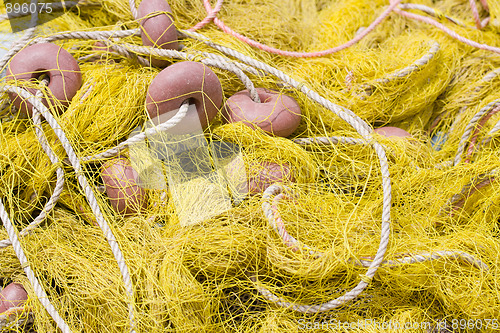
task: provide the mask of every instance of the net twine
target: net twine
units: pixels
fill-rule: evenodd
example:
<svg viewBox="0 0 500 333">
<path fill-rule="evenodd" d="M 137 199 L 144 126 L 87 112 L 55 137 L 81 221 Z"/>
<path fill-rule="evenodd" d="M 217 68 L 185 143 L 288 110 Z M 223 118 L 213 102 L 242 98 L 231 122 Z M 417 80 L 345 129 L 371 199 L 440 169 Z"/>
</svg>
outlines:
<svg viewBox="0 0 500 333">
<path fill-rule="evenodd" d="M 288 307 L 301 312 L 315 312 L 326 311 L 346 303 L 359 295 L 366 287 L 380 266 L 419 262 L 447 257 L 455 257 L 487 270 L 484 263 L 463 252 L 457 251 L 441 251 L 433 253 L 413 255 L 393 261 L 384 259 L 390 232 L 391 184 L 384 147 L 371 139 L 372 128 L 349 109 L 336 105 L 277 69 L 231 49 L 217 44 L 194 32 L 213 20 L 219 26 L 223 23 L 215 17 L 222 7 L 222 1 L 218 1 L 213 10 L 207 1 L 204 2 L 208 15 L 203 21 L 188 31 L 181 31 L 182 36 L 196 39 L 233 58 L 238 59 L 241 63 L 215 54 L 199 53 L 207 58 L 199 60 L 207 65 L 233 72 L 251 92 L 253 100 L 258 102 L 258 97 L 252 82 L 243 71 L 254 74 L 260 71 L 273 75 L 286 84 L 300 91 L 312 100 L 334 113 L 355 129 L 364 139 L 338 137 L 324 138 L 325 137 L 295 139 L 295 143 L 306 144 L 314 143 L 333 144 L 343 142 L 353 144 L 370 144 L 378 156 L 382 175 L 383 191 L 383 207 L 381 237 L 378 251 L 372 260 L 360 260 L 360 264 L 369 269 L 356 287 L 341 297 L 321 305 L 302 305 L 290 303 L 272 294 L 264 288 L 258 287 L 259 292 L 269 300 L 281 306 Z M 15 92 L 33 104 L 33 121 L 37 126 L 36 131 L 39 142 L 53 164 L 60 163 L 48 145 L 39 125 L 43 116 L 59 138 L 78 177 L 79 182 L 85 193 L 100 227 L 106 237 L 120 268 L 129 299 L 133 300 L 133 291 L 127 266 L 112 232 L 101 213 L 96 199 L 81 169 L 80 161 L 89 161 L 114 156 L 133 142 L 143 140 L 149 132 L 144 132 L 103 153 L 79 159 L 66 138 L 64 133 L 46 107 L 30 93 L 16 87 L 6 86 L 1 90 Z M 449 29 L 432 20 L 404 12 L 397 8 L 400 1 L 391 1 L 390 6 L 368 27 L 347 44 L 321 52 L 307 54 L 280 52 L 280 55 L 305 57 L 312 56 L 322 56 L 336 52 L 351 46 L 369 33 L 386 17 L 393 11 L 404 16 L 432 24 L 469 45 L 499 53 L 499 49 L 475 43 L 451 33 Z M 109 38 L 122 38 L 138 34 L 138 29 L 127 31 L 77 32 L 69 32 L 32 40 L 33 30 L 28 29 L 23 37 L 0 62 L 3 68 L 13 55 L 30 43 L 38 43 L 66 39 L 88 39 L 105 40 Z M 66 332 L 70 330 L 54 309 L 50 309 L 51 305 L 33 274 L 22 251 L 18 238 L 1 201 L 0 214 L 9 235 L 9 241 L 5 240 L 0 243 L 2 247 L 12 244 L 39 298 L 62 331 Z M 178 51 L 157 49 L 127 44 L 122 45 L 113 49 L 128 57 L 133 53 L 187 60 L 196 60 L 196 56 Z M 265 191 L 263 207 L 267 218 L 287 244 L 294 244 L 299 242 L 286 233 L 285 229 L 280 227 L 279 214 L 267 202 L 272 194 L 277 194 L 280 190 L 279 185 L 272 185 Z M 38 217 L 26 228 L 19 232 L 20 236 L 26 235 L 38 225 L 52 209 L 57 201 L 64 183 L 64 172 L 59 166 L 56 170 L 57 182 L 53 194 Z M 170 129 L 181 120 L 187 111 L 187 105 L 184 104 L 174 118 L 150 130 L 151 133 Z M 491 103 L 478 113 L 470 123 L 464 136 L 469 137 L 475 124 L 488 112 L 498 105 Z M 129 303 L 129 320 L 132 333 L 135 327 L 133 305 Z M 454 164 L 459 163 L 465 147 L 461 142 Z M 250 40 L 243 39 L 249 44 L 270 52 L 274 51 Z M 418 65 L 404 69 L 404 76 L 418 69 Z M 137 17 L 134 0 L 130 0 L 132 16 Z M 428 61 L 434 54 L 432 50 L 421 61 Z M 284 197 L 278 195 L 274 199 L 275 204 Z M 404 9 L 414 9 L 407 6 L 399 6 Z M 230 33 L 228 28 L 222 28 L 225 32 Z M 252 276 L 251 281 L 257 282 L 256 278 Z M 483 1 L 483 6 L 487 8 L 487 3 Z M 231 33 L 241 39 L 241 35 Z"/>
<path fill-rule="evenodd" d="M 382 84 L 387 84 L 394 81 L 407 79 L 410 75 L 419 71 L 420 70 L 431 61 L 440 49 L 439 43 L 433 42 L 429 50 L 426 54 L 416 61 L 408 66 L 393 73 L 391 73 L 382 78 L 376 79 L 373 83 L 369 83 L 361 84 L 359 88 L 363 95 L 356 91 L 356 93 L 361 99 L 365 99 L 372 94 L 376 87 Z"/>
<path fill-rule="evenodd" d="M 414 4 L 401 4 L 401 0 L 389 0 L 390 4 L 386 10 L 378 17 L 365 29 L 364 29 L 351 40 L 345 44 L 326 50 L 314 52 L 294 52 L 286 51 L 265 45 L 242 35 L 236 32 L 222 22 L 216 15 L 220 10 L 223 0 L 218 0 L 214 8 L 211 7 L 209 0 L 202 0 L 208 15 L 203 21 L 199 23 L 200 27 L 191 28 L 190 31 L 197 30 L 212 21 L 219 28 L 224 32 L 253 47 L 257 48 L 269 53 L 277 54 L 282 56 L 306 58 L 311 57 L 320 57 L 335 53 L 351 46 L 359 41 L 371 32 L 392 12 L 411 19 L 432 25 L 441 30 L 453 38 L 463 43 L 473 47 L 490 51 L 500 54 L 500 48 L 475 42 L 462 36 L 433 19 L 420 15 L 407 12 L 401 9 L 417 9 L 437 17 L 444 17 L 441 13 L 431 9 L 426 6 Z M 489 23 L 490 17 L 480 20 L 475 0 L 469 0 L 471 10 L 477 29 L 482 29 Z M 450 22 L 460 25 L 465 25 L 456 19 L 445 16 Z M 488 11 L 489 7 L 486 0 L 481 0 L 482 7 Z"/>
<path fill-rule="evenodd" d="M 16 230 L 12 224 L 1 199 L 0 200 L 0 216 L 10 239 L 0 241 L 1 247 L 12 245 L 17 256 L 29 280 L 32 285 L 36 295 L 46 310 L 56 323 L 57 327 L 63 332 L 71 332 L 70 328 L 59 314 L 48 298 L 45 291 L 34 274 L 20 243 Z M 60 167 L 56 168 L 57 181 L 54 191 L 41 213 L 26 227 L 18 235 L 22 237 L 28 234 L 42 222 L 55 205 L 63 189 L 64 183 L 64 170 Z M 33 106 L 33 121 L 36 126 L 35 131 L 42 148 L 49 157 L 50 161 L 54 164 L 59 164 L 58 158 L 50 147 L 44 134 L 41 128 L 40 112 Z M 18 92 L 25 92 L 17 87 L 2 87 L 1 89 L 5 91 Z M 38 90 L 35 97 L 40 98 L 42 94 Z M 48 81 L 42 81 L 44 86 Z M 33 97 L 32 95 L 26 92 L 29 97 Z"/>
<path fill-rule="evenodd" d="M 489 103 L 485 106 L 478 112 L 477 112 L 469 122 L 466 128 L 460 141 L 457 153 L 454 159 L 454 166 L 460 163 L 462 159 L 463 154 L 468 141 L 473 131 L 481 120 L 485 116 L 494 112 L 496 113 L 499 110 L 497 109 L 500 105 L 500 100 L 496 100 Z"/>
<path fill-rule="evenodd" d="M 38 100 L 34 99 L 32 95 L 25 91 L 14 87 L 8 87 L 31 103 L 42 114 L 52 127 L 67 153 L 69 160 L 76 172 L 80 185 L 84 190 L 93 212 L 111 247 L 121 271 L 129 299 L 133 298 L 133 290 L 125 261 L 113 234 L 102 214 L 96 199 L 85 177 L 81 171 L 80 161 L 75 154 L 64 133 L 46 107 Z M 219 45 L 220 49 L 247 64 L 277 77 L 294 88 L 298 88 L 309 97 L 332 111 L 356 129 L 363 137 L 367 138 L 372 129 L 368 124 L 349 110 L 334 104 L 292 79 L 282 72 L 272 67 Z M 383 233 L 381 239 L 381 246 L 367 272 L 367 276 L 372 277 L 375 273 L 381 261 L 386 250 L 390 231 L 390 178 L 384 148 L 376 142 L 371 142 L 380 160 L 383 176 L 384 200 L 384 209 L 382 227 Z M 147 132 L 142 132 L 117 146 L 96 156 L 88 157 L 82 160 L 93 160 L 114 156 L 127 147 L 131 143 L 141 141 L 147 136 Z M 132 50 L 148 54 L 164 56 L 171 55 L 182 58 L 193 58 L 182 52 L 170 50 L 160 50 L 152 48 L 128 45 Z M 59 39 L 76 38 L 80 37 L 94 39 L 102 38 L 103 34 L 89 33 L 63 33 L 51 37 Z M 362 280 L 351 292 L 346 294 L 344 302 L 354 298 L 366 288 L 368 282 Z M 237 67 L 222 63 L 219 57 L 219 61 L 212 59 L 206 59 L 201 62 L 230 69 L 241 75 L 242 71 Z M 160 126 L 164 130 L 172 127 L 181 120 L 185 114 L 181 112 Z M 134 331 L 133 312 L 133 305 L 129 303 L 129 312 L 131 331 Z M 156 132 L 158 128 L 153 128 L 148 131 Z M 134 32 L 125 32 L 126 36 Z M 188 112 L 186 107 L 184 112 Z"/>
</svg>

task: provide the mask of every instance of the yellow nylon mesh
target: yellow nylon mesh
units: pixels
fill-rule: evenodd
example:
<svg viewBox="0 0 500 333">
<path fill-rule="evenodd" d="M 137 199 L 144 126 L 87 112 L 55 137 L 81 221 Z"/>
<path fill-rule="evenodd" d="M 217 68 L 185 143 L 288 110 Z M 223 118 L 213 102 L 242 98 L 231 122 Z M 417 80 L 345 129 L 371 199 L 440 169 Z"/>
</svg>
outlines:
<svg viewBox="0 0 500 333">
<path fill-rule="evenodd" d="M 308 137 L 362 137 L 348 124 L 298 90 L 269 75 L 248 75 L 255 85 L 281 91 L 296 98 L 303 115 L 298 129 L 288 138 L 274 137 L 239 123 L 224 124 L 219 114 L 204 135 L 241 146 L 247 177 L 258 175 L 265 161 L 287 166 L 293 175 L 285 197 L 276 205 L 289 235 L 323 255 L 315 257 L 305 248 L 293 252 L 270 226 L 262 207 L 262 194 L 250 197 L 226 211 L 189 226 L 181 226 L 171 192 L 167 189 L 147 189 L 147 209 L 127 217 L 114 211 L 104 191 L 99 171 L 104 160 L 82 162 L 84 172 L 125 257 L 132 278 L 134 314 L 138 332 L 296 332 L 310 328 L 318 332 L 348 331 L 333 324 L 345 322 L 366 323 L 355 332 L 398 332 L 396 327 L 383 327 L 381 323 L 436 325 L 460 319 L 482 322 L 499 317 L 498 223 L 500 214 L 498 135 L 481 145 L 500 118 L 500 114 L 492 115 L 475 134 L 476 148 L 470 152 L 465 148 L 461 162 L 450 167 L 468 123 L 478 111 L 498 98 L 498 76 L 484 82 L 483 78 L 500 64 L 496 54 L 471 49 L 430 27 L 392 14 L 377 29 L 351 48 L 330 56 L 311 59 L 290 59 L 257 51 L 208 24 L 201 32 L 208 38 L 278 68 L 331 101 L 349 109 L 373 126 L 399 126 L 414 135 L 409 140 L 372 136 L 386 148 L 392 185 L 391 229 L 386 261 L 442 251 L 462 251 L 483 262 L 488 270 L 451 257 L 409 264 L 382 266 L 361 296 L 328 313 L 305 314 L 275 305 L 258 292 L 258 285 L 292 303 L 316 305 L 340 297 L 358 284 L 368 269 L 359 265 L 359 260 L 372 261 L 379 246 L 383 203 L 381 167 L 372 146 L 343 143 L 299 145 L 292 139 Z M 72 330 L 79 332 L 124 332 L 129 330 L 127 296 L 118 267 L 59 140 L 46 122 L 41 127 L 61 163 L 53 165 L 40 146 L 32 119 L 8 118 L 13 107 L 5 105 L 0 130 L 0 193 L 9 215 L 18 231 L 34 219 L 54 191 L 57 166 L 65 169 L 65 187 L 57 204 L 42 225 L 20 240 L 29 262 L 50 300 Z M 147 120 L 145 106 L 146 90 L 160 69 L 140 66 L 135 59 L 92 49 L 94 40 L 57 41 L 77 59 L 94 54 L 103 56 L 97 61 L 80 61 L 84 83 L 65 112 L 55 117 L 79 157 L 91 156 L 118 145 Z M 297 51 L 315 51 L 342 44 L 371 22 L 387 6 L 387 1 L 233 1 L 224 3 L 219 16 L 227 25 L 246 36 L 281 49 Z M 81 7 L 36 29 L 39 36 L 64 31 L 92 31 L 139 27 L 131 18 L 127 1 L 112 0 Z M 31 312 L 36 332 L 55 331 L 55 324 L 38 300 L 11 246 L 0 250 L 0 279 L 2 283 L 21 282 L 30 294 L 24 312 Z M 459 33 L 478 42 L 500 45 L 496 27 L 475 31 L 467 1 L 418 1 L 468 24 L 467 28 L 446 23 Z M 202 1 L 169 0 L 178 29 L 187 29 L 205 17 Z M 184 204 L 195 212 L 216 211 L 212 203 L 192 199 L 207 182 L 185 184 Z M 213 68 L 221 81 L 225 99 L 245 88 L 233 73 Z M 439 48 L 429 61 L 402 77 L 392 78 L 393 74 L 423 58 L 437 41 Z M 182 39 L 186 52 L 204 51 L 221 54 L 200 42 Z M 439 152 L 431 144 L 431 139 L 449 133 Z M 141 46 L 140 36 L 111 41 L 111 45 L 126 42 Z M 498 14 L 498 5 L 489 0 L 493 22 Z M 7 22 L 1 22 L 2 31 L 10 31 Z M 35 82 L 21 86 L 40 87 Z M 120 154 L 130 158 L 129 149 Z M 0 238 L 8 238 L 4 229 Z"/>
</svg>

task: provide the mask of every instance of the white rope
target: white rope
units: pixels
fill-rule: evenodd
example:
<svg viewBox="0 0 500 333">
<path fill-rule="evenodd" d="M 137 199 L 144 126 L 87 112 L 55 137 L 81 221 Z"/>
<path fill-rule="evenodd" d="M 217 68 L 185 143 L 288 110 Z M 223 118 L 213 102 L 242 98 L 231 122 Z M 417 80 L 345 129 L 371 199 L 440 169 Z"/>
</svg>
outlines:
<svg viewBox="0 0 500 333">
<path fill-rule="evenodd" d="M 210 46 L 249 65 L 275 76 L 286 84 L 302 92 L 312 100 L 323 106 L 327 109 L 333 112 L 343 120 L 352 126 L 366 141 L 370 142 L 379 159 L 382 177 L 383 199 L 382 216 L 381 237 L 378 249 L 373 261 L 357 286 L 342 296 L 338 298 L 321 305 L 315 306 L 308 310 L 304 308 L 299 308 L 306 312 L 312 309 L 313 312 L 327 311 L 342 305 L 358 296 L 367 286 L 382 262 L 387 249 L 390 231 L 391 191 L 390 177 L 387 159 L 384 148 L 379 143 L 372 141 L 370 135 L 372 131 L 370 126 L 350 110 L 337 105 L 322 97 L 302 84 L 294 80 L 281 71 L 273 67 L 254 59 L 244 55 L 236 51 L 217 44 L 210 41 L 205 37 L 197 33 L 192 32 L 182 31 L 185 35 L 201 41 Z"/>
<path fill-rule="evenodd" d="M 40 223 L 44 221 L 48 213 L 53 209 L 59 198 L 64 188 L 64 171 L 60 166 L 56 170 L 57 179 L 54 191 L 38 216 L 27 226 L 19 233 L 19 236 L 23 237 L 31 233 L 31 231 L 38 227 Z M 49 145 L 44 133 L 43 132 L 41 126 L 41 121 L 39 112 L 33 112 L 33 119 L 35 126 L 35 132 L 42 148 L 48 156 L 50 160 L 53 164 L 59 164 L 59 160 Z M 12 245 L 11 240 L 7 239 L 0 241 L 0 248 L 3 248 Z M 37 91 L 36 97 L 41 97 L 41 91 Z"/>
<path fill-rule="evenodd" d="M 456 165 L 461 162 L 462 157 L 465 147 L 470 136 L 476 125 L 481 119 L 484 115 L 500 105 L 500 99 L 491 102 L 482 108 L 472 117 L 465 129 L 460 141 L 455 158 L 454 157 L 453 165 Z"/>
<path fill-rule="evenodd" d="M 200 62 L 208 66 L 217 67 L 217 68 L 229 71 L 235 74 L 245 86 L 249 92 L 252 100 L 257 103 L 261 103 L 261 101 L 257 91 L 253 83 L 247 75 L 239 67 L 232 63 L 228 61 L 223 61 L 222 59 L 208 58 L 200 60 Z"/>
<path fill-rule="evenodd" d="M 138 19 L 138 12 L 136 7 L 135 0 L 129 0 L 129 6 L 133 19 L 136 20 Z"/>
<path fill-rule="evenodd" d="M 445 259 L 445 260 L 453 258 L 464 262 L 470 264 L 475 267 L 487 271 L 490 269 L 485 263 L 471 255 L 463 251 L 459 251 L 443 250 L 444 251 L 426 252 L 415 254 L 410 254 L 401 258 L 389 260 L 386 260 L 381 264 L 385 267 L 393 267 L 403 265 L 412 264 Z M 372 262 L 370 260 L 362 259 L 358 259 L 359 265 L 366 267 Z"/>
<path fill-rule="evenodd" d="M 0 68 L 3 68 L 10 59 L 25 46 L 36 43 L 47 43 L 59 40 L 69 39 L 98 40 L 105 40 L 111 38 L 122 38 L 130 36 L 140 35 L 140 29 L 120 30 L 98 31 L 68 31 L 59 33 L 51 36 L 32 39 L 35 27 L 33 27 L 26 30 L 25 34 L 13 45 L 0 61 Z M 145 64 L 147 63 L 143 62 L 141 63 Z"/>
<path fill-rule="evenodd" d="M 32 37 L 33 37 L 38 20 L 38 10 L 30 13 L 31 15 L 29 27 L 25 32 L 23 36 L 19 39 L 12 45 L 7 53 L 1 58 L 0 63 L 0 68 L 3 68 L 10 59 L 20 50 L 28 44 Z M 31 0 L 30 4 L 35 4 L 35 6 L 38 6 L 38 0 Z"/>
<path fill-rule="evenodd" d="M 113 44 L 108 40 L 103 40 L 107 47 L 108 46 L 110 50 L 114 51 L 119 55 L 123 56 L 127 58 L 133 59 L 138 61 L 140 65 L 147 67 L 150 67 L 150 62 L 146 59 L 142 57 L 136 55 L 127 50 L 126 48 L 118 44 Z"/>
<path fill-rule="evenodd" d="M 377 79 L 370 83 L 361 84 L 353 93 L 357 96 L 363 99 L 372 94 L 378 85 L 385 84 L 389 83 L 389 82 L 401 79 L 407 79 L 409 75 L 419 71 L 433 59 L 440 49 L 440 44 L 436 42 L 433 42 L 428 52 L 423 56 L 410 65 L 404 68 L 389 74 L 382 78 Z"/>
<path fill-rule="evenodd" d="M 133 303 L 134 298 L 132 285 L 128 268 L 117 241 L 101 211 L 96 198 L 81 168 L 80 161 L 66 136 L 64 132 L 50 112 L 43 104 L 40 100 L 28 92 L 20 88 L 6 85 L 0 88 L 3 91 L 9 91 L 15 93 L 33 105 L 33 113 L 40 112 L 59 139 L 66 152 L 68 159 L 73 167 L 79 183 L 83 189 L 96 219 L 97 223 L 103 232 L 110 246 L 121 273 L 128 299 L 130 332 L 135 332 L 134 308 Z"/>
<path fill-rule="evenodd" d="M 67 31 L 58 33 L 50 36 L 38 38 L 33 41 L 33 43 L 46 43 L 55 41 L 59 40 L 70 39 L 95 40 L 105 40 L 111 38 L 121 38 L 140 35 L 140 28 L 135 28 L 137 29 L 121 30 L 93 31 Z"/>
<path fill-rule="evenodd" d="M 184 118 L 187 113 L 189 109 L 189 103 L 186 99 L 182 104 L 177 113 L 171 118 L 167 121 L 156 126 L 150 128 L 143 132 L 141 132 L 126 140 L 122 142 L 115 147 L 95 155 L 82 158 L 82 161 L 91 161 L 95 160 L 104 159 L 118 155 L 121 151 L 128 147 L 129 145 L 139 143 L 143 141 L 148 137 L 160 132 L 163 132 L 174 127 Z"/>
<path fill-rule="evenodd" d="M 61 318 L 57 311 L 51 303 L 45 291 L 34 274 L 25 255 L 14 228 L 9 218 L 1 199 L 0 200 L 0 217 L 7 232 L 13 248 L 28 279 L 33 287 L 35 293 L 43 306 L 56 323 L 57 326 L 62 332 L 67 333 L 72 332 L 66 323 L 63 318 Z"/>
<path fill-rule="evenodd" d="M 217 60 L 228 62 L 229 62 L 244 71 L 256 76 L 262 77 L 266 75 L 263 73 L 250 66 L 245 64 L 228 58 L 220 55 L 208 52 L 202 52 L 198 51 L 197 53 L 204 57 L 212 59 Z"/>
</svg>

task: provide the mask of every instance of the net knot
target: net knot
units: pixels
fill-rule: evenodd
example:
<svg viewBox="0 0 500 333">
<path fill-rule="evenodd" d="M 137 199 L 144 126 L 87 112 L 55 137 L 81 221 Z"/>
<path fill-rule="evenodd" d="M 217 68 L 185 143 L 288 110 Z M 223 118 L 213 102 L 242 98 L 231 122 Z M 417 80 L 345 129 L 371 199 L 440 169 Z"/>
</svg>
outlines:
<svg viewBox="0 0 500 333">
<path fill-rule="evenodd" d="M 361 281 L 365 282 L 366 284 L 370 284 L 373 278 L 368 276 L 364 274 L 360 274 L 359 276 L 360 276 Z"/>
</svg>

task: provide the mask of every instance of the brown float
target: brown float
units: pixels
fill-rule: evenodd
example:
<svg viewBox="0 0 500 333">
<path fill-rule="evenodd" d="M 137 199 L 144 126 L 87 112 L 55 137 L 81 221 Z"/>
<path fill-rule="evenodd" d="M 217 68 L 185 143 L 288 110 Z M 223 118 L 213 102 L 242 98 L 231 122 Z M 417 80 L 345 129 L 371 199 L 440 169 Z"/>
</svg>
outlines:
<svg viewBox="0 0 500 333">
<path fill-rule="evenodd" d="M 12 308 L 22 306 L 25 302 L 27 300 L 28 296 L 26 291 L 22 285 L 18 283 L 10 283 L 1 291 L 0 296 L 0 314 Z"/>
<path fill-rule="evenodd" d="M 138 17 L 141 18 L 140 24 L 141 26 L 141 36 L 143 45 L 148 46 L 165 49 L 172 49 L 177 50 L 179 46 L 177 39 L 177 31 L 173 21 L 171 8 L 165 0 L 143 0 L 138 7 Z M 159 67 L 165 67 L 170 63 L 167 61 L 152 58 L 151 61 L 152 64 Z"/>
<path fill-rule="evenodd" d="M 54 99 L 60 102 L 66 108 L 82 84 L 82 79 L 80 69 L 76 61 L 71 54 L 61 47 L 52 43 L 42 43 L 29 46 L 22 50 L 13 57 L 7 69 L 6 80 L 28 81 L 38 79 L 42 74 L 47 74 L 48 78 L 48 87 Z M 13 103 L 20 111 L 22 115 L 32 114 L 32 105 L 21 98 L 16 94 L 10 93 L 9 95 Z M 42 103 L 49 107 L 49 101 L 45 98 Z M 28 89 L 31 93 L 35 93 L 36 89 Z M 55 101 L 50 101 L 53 106 Z"/>
<path fill-rule="evenodd" d="M 250 194 L 254 194 L 263 193 L 268 187 L 274 183 L 281 183 L 294 182 L 295 180 L 290 169 L 289 165 L 285 163 L 283 164 L 274 163 L 274 162 L 263 161 L 252 166 L 249 167 L 257 170 L 249 170 L 250 176 L 248 182 L 248 190 Z M 254 171 L 258 171 L 257 173 Z"/>
<path fill-rule="evenodd" d="M 388 137 L 398 137 L 402 138 L 411 137 L 411 134 L 401 128 L 388 126 L 386 127 L 382 127 L 375 129 L 374 130 L 375 133 Z"/>
<path fill-rule="evenodd" d="M 109 161 L 104 164 L 101 169 L 101 175 L 105 188 L 106 193 L 113 208 L 118 212 L 127 216 L 132 215 L 146 208 L 147 206 L 146 194 L 144 189 L 138 185 L 138 174 L 131 165 L 128 159 L 120 157 Z"/>
<path fill-rule="evenodd" d="M 241 121 L 248 126 L 254 128 L 257 126 L 266 132 L 281 137 L 286 137 L 293 133 L 300 123 L 301 117 L 301 111 L 297 102 L 291 97 L 278 92 L 261 88 L 256 88 L 262 103 L 257 103 L 252 100 L 248 89 L 235 94 L 228 99 L 224 110 L 226 121 L 230 123 Z"/>
<path fill-rule="evenodd" d="M 162 123 L 173 117 L 184 101 L 189 100 L 191 104 L 195 105 L 196 111 L 192 108 L 188 112 L 183 120 L 173 128 L 169 130 L 169 133 L 178 134 L 183 134 L 192 133 L 199 129 L 201 124 L 201 129 L 205 129 L 218 112 L 221 107 L 223 98 L 222 89 L 219 79 L 211 69 L 200 63 L 188 61 L 184 61 L 171 65 L 159 73 L 151 83 L 148 89 L 146 100 L 146 107 L 150 117 L 155 124 Z"/>
</svg>

